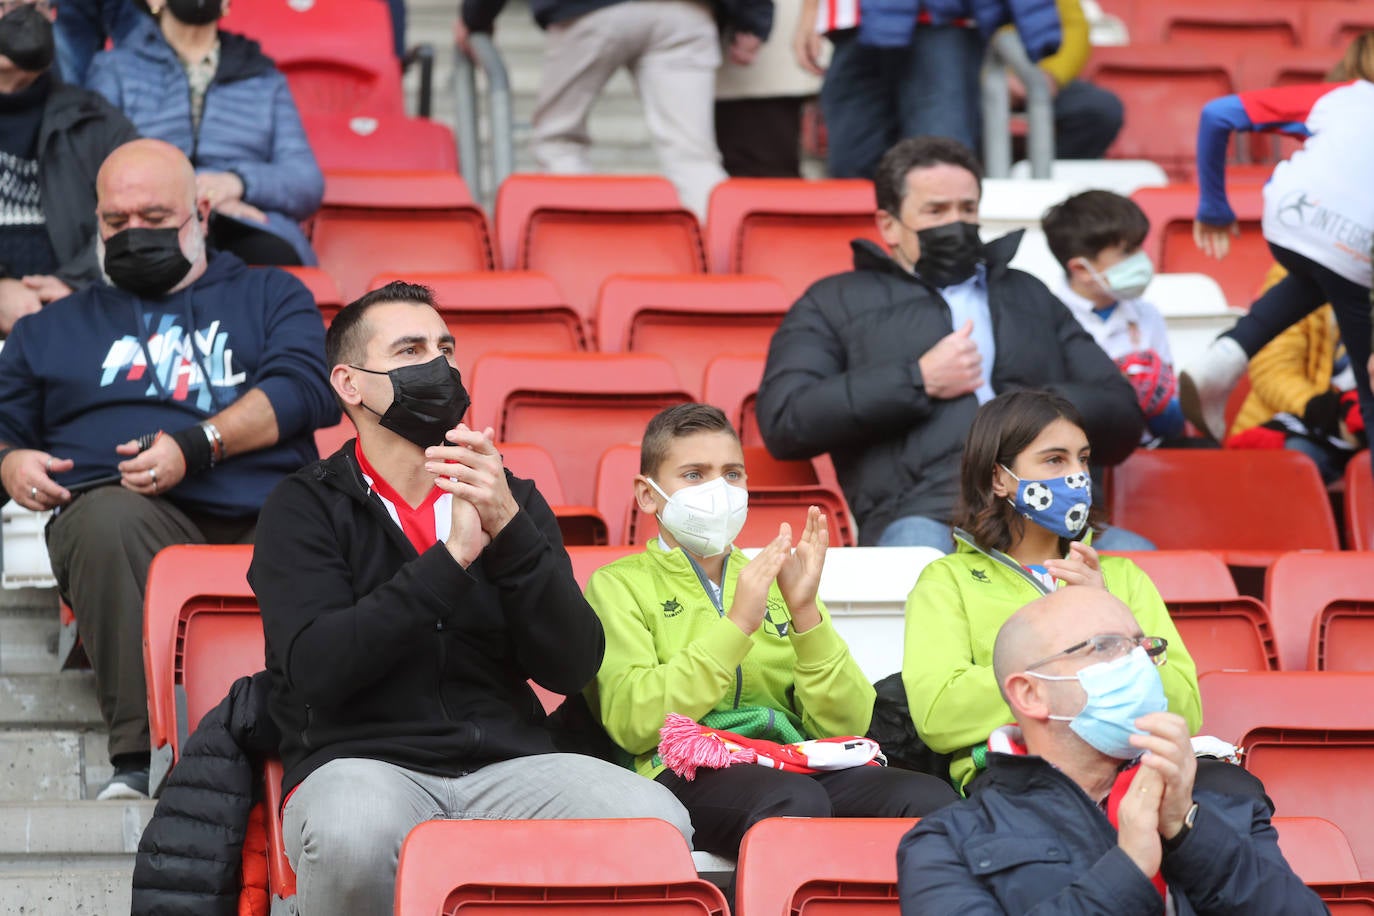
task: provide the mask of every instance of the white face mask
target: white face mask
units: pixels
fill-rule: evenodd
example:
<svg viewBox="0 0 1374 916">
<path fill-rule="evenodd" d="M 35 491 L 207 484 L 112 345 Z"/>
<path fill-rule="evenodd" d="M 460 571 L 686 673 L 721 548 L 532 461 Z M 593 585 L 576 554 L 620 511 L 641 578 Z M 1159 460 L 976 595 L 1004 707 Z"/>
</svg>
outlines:
<svg viewBox="0 0 1374 916">
<path fill-rule="evenodd" d="M 667 502 L 657 517 L 664 529 L 689 553 L 704 558 L 716 556 L 729 550 L 734 539 L 743 528 L 747 515 L 748 494 L 746 489 L 728 484 L 722 476 L 710 481 L 682 488 L 669 496 L 651 478 L 646 480 Z"/>
</svg>

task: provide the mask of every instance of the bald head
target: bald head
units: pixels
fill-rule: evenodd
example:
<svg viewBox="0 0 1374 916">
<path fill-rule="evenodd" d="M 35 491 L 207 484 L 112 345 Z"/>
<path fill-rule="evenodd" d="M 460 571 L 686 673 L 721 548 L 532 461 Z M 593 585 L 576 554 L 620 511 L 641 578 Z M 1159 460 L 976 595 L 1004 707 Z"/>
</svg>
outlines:
<svg viewBox="0 0 1374 916">
<path fill-rule="evenodd" d="M 98 205 L 103 213 L 106 207 L 146 209 L 153 206 L 176 209 L 184 218 L 196 210 L 196 182 L 194 169 L 190 161 L 178 148 L 161 140 L 138 139 L 119 146 L 104 160 L 97 177 Z"/>
<path fill-rule="evenodd" d="M 1116 633 L 1126 635 L 1139 634 L 1139 626 L 1129 608 L 1105 589 L 1075 586 L 1057 590 L 1026 605 L 1012 615 L 1002 626 L 994 643 L 993 662 L 995 676 L 1005 695 L 1006 679 L 1011 675 L 1023 671 L 1030 665 L 1096 635 Z"/>
</svg>

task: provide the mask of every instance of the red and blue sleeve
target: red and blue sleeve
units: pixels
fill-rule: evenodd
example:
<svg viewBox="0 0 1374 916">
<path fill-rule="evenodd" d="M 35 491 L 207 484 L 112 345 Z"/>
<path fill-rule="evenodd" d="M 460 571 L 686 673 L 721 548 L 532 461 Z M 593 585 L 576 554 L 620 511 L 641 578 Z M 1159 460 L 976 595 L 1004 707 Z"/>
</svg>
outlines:
<svg viewBox="0 0 1374 916">
<path fill-rule="evenodd" d="M 1231 133 L 1236 131 L 1282 133 L 1306 139 L 1310 134 L 1306 123 L 1314 104 L 1337 84 L 1305 84 L 1250 91 L 1217 98 L 1206 104 L 1201 113 L 1197 144 L 1197 166 L 1200 191 L 1197 220 L 1213 226 L 1225 226 L 1235 222 L 1235 215 L 1227 200 L 1225 188 L 1225 170 L 1227 147 Z"/>
</svg>

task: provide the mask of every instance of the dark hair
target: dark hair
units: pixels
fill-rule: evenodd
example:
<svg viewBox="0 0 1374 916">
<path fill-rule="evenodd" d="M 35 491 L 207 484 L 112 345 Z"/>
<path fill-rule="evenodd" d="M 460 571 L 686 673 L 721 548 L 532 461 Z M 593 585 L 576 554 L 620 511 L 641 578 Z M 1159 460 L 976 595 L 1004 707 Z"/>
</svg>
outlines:
<svg viewBox="0 0 1374 916">
<path fill-rule="evenodd" d="M 897 215 L 907 191 L 906 178 L 912 170 L 946 164 L 964 168 L 977 178 L 980 194 L 983 175 L 982 167 L 974 153 L 960 142 L 949 138 L 936 136 L 920 136 L 899 141 L 884 154 L 877 167 L 874 179 L 875 192 L 878 209 Z"/>
<path fill-rule="evenodd" d="M 655 474 L 675 440 L 698 432 L 726 432 L 738 441 L 738 435 L 723 411 L 711 405 L 700 403 L 689 403 L 670 407 L 661 411 L 651 419 L 646 428 L 641 443 L 641 457 L 640 474 L 648 476 Z"/>
<path fill-rule="evenodd" d="M 359 363 L 365 358 L 368 329 L 364 319 L 368 310 L 376 305 L 390 303 L 404 303 L 436 307 L 433 291 L 426 286 L 398 281 L 394 281 L 380 288 L 366 293 L 340 310 L 333 320 L 326 334 L 325 349 L 327 369 L 332 370 L 335 365 Z"/>
<path fill-rule="evenodd" d="M 1083 418 L 1075 406 L 1063 397 L 1044 390 L 1022 390 L 998 396 L 980 407 L 969 430 L 964 449 L 960 476 L 961 492 L 954 518 L 955 525 L 965 530 L 980 547 L 1005 551 L 1020 534 L 1025 521 L 1004 498 L 995 496 L 992 491 L 994 471 L 999 464 L 1010 468 L 1019 454 L 1026 449 L 1043 430 L 1057 419 L 1064 419 L 1085 430 Z M 1088 519 L 1096 531 L 1100 525 L 1100 507 L 1094 505 Z M 1067 541 L 1060 548 L 1067 550 Z"/>
<path fill-rule="evenodd" d="M 1096 258 L 1104 249 L 1120 244 L 1127 250 L 1139 248 L 1149 231 L 1149 220 L 1141 208 L 1129 198 L 1104 190 L 1090 190 L 1073 196 L 1050 208 L 1042 218 L 1042 225 L 1049 247 L 1057 260 L 1066 271 L 1068 262 L 1077 257 Z"/>
</svg>

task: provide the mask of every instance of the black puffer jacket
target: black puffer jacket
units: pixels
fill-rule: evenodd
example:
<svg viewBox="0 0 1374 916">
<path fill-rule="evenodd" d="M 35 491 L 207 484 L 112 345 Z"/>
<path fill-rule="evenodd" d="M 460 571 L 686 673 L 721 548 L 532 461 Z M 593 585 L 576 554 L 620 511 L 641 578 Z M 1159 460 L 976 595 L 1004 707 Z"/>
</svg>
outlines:
<svg viewBox="0 0 1374 916">
<path fill-rule="evenodd" d="M 901 517 L 917 514 L 948 522 L 955 506 L 963 445 L 979 403 L 973 394 L 951 400 L 931 399 L 925 392 L 917 359 L 954 329 L 949 308 L 937 290 L 900 266 L 870 241 L 853 242 L 855 271 L 819 280 L 790 310 L 773 337 L 757 402 L 758 423 L 770 453 L 781 459 L 802 459 L 829 452 L 860 529 L 860 544 L 874 545 L 888 524 Z M 1008 266 L 1023 235 L 1018 231 L 986 244 L 988 290 L 996 353 L 989 382 L 998 394 L 1025 388 L 1046 388 L 1070 400 L 1084 416 L 1096 466 L 1118 464 L 1134 450 L 1145 423 L 1130 384 L 1069 311 L 1037 278 Z"/>
<path fill-rule="evenodd" d="M 276 753 L 279 735 L 268 713 L 269 677 L 266 671 L 236 680 L 226 698 L 204 718 L 183 747 L 181 758 L 169 775 L 152 818 L 140 839 L 133 878 L 132 916 L 197 913 L 203 916 L 236 916 L 239 910 L 241 858 L 249 816 L 253 804 L 258 761 Z"/>
</svg>

